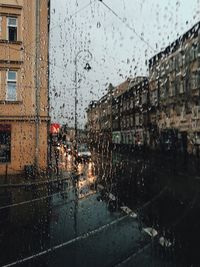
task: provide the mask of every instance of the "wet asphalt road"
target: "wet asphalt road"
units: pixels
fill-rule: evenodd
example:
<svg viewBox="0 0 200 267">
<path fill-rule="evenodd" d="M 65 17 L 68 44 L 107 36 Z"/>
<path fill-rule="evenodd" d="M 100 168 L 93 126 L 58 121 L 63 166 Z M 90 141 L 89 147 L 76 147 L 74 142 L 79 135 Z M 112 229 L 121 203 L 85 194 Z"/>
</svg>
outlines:
<svg viewBox="0 0 200 267">
<path fill-rule="evenodd" d="M 151 172 L 152 166 L 149 160 L 131 159 L 122 155 L 105 155 L 94 153 L 91 162 L 79 163 L 75 169 L 73 156 L 62 154 L 59 160 L 59 170 L 66 179 L 57 186 L 57 183 L 49 188 L 39 188 L 38 200 L 0 210 L 1 214 L 0 249 L 3 252 L 0 257 L 0 266 L 151 266 L 193 266 L 200 266 L 197 252 L 199 232 L 198 228 L 199 196 L 198 184 L 192 184 L 190 179 L 181 180 L 180 176 L 175 179 L 164 175 L 159 181 L 156 172 Z M 21 193 L 21 199 L 14 202 L 20 203 L 35 197 L 34 192 L 24 190 L 20 192 L 14 192 L 15 200 L 17 195 Z"/>
</svg>

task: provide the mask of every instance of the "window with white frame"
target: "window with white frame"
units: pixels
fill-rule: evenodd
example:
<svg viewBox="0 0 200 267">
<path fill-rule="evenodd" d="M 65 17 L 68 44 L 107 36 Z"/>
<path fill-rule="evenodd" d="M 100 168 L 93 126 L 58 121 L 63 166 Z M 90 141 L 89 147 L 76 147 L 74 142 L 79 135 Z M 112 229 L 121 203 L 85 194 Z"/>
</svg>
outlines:
<svg viewBox="0 0 200 267">
<path fill-rule="evenodd" d="M 7 20 L 7 39 L 12 42 L 17 41 L 17 18 L 15 17 L 8 17 Z"/>
<path fill-rule="evenodd" d="M 7 73 L 7 91 L 6 100 L 11 101 L 16 101 L 17 99 L 17 72 L 15 71 L 10 71 L 10 69 Z"/>
</svg>

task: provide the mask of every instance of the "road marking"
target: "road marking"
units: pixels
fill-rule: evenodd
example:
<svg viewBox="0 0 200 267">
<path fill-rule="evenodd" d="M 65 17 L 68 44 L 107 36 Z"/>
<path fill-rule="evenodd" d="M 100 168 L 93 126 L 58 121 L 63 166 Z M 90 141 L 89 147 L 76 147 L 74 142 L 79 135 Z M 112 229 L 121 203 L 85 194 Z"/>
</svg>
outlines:
<svg viewBox="0 0 200 267">
<path fill-rule="evenodd" d="M 167 248 L 173 245 L 172 244 L 168 239 L 167 239 L 162 236 L 159 238 L 159 243 L 162 247 L 166 247 Z"/>
<path fill-rule="evenodd" d="M 110 192 L 108 196 L 111 200 L 115 201 L 116 199 L 116 197 L 111 193 Z"/>
<path fill-rule="evenodd" d="M 106 224 L 100 227 L 83 234 L 82 235 L 55 246 L 46 250 L 42 251 L 38 253 L 22 259 L 2 266 L 3 267 L 9 267 L 14 266 L 18 264 L 23 263 L 38 257 L 43 256 L 49 253 L 53 252 L 58 249 L 62 248 L 66 246 L 76 242 L 77 241 L 86 239 L 91 236 L 95 235 L 96 233 L 100 232 L 105 229 L 123 220 L 128 217 L 128 215 L 124 215 L 126 216 L 121 217 Z"/>
<path fill-rule="evenodd" d="M 129 215 L 129 216 L 133 218 L 137 218 L 137 214 L 132 211 L 129 207 L 125 206 L 122 206 L 120 207 L 122 211 Z"/>
<path fill-rule="evenodd" d="M 4 206 L 1 206 L 0 209 L 1 210 L 8 208 L 14 207 L 27 204 L 30 203 L 36 202 L 38 201 L 47 199 L 57 195 L 59 195 L 63 193 L 68 193 L 68 190 L 64 190 L 57 193 L 54 193 L 49 195 L 38 198 L 33 199 L 22 202 L 20 202 Z"/>
<path fill-rule="evenodd" d="M 143 231 L 147 233 L 149 236 L 154 237 L 158 235 L 158 233 L 155 229 L 151 227 L 146 227 L 148 228 L 143 228 Z"/>
<path fill-rule="evenodd" d="M 141 253 L 145 251 L 146 249 L 150 247 L 151 243 L 149 243 L 142 248 L 137 251 L 133 254 L 128 257 L 122 261 L 115 265 L 115 267 L 118 267 L 128 263 L 128 262 L 136 257 Z"/>
<path fill-rule="evenodd" d="M 2 184 L 1 183 L 0 188 L 12 188 L 27 187 L 44 185 L 52 183 L 52 184 L 54 183 L 58 183 L 66 181 L 64 180 L 69 180 L 71 177 L 70 176 L 61 178 L 59 176 L 55 179 L 51 179 L 42 181 L 38 181 L 27 183 L 10 184 Z"/>
</svg>

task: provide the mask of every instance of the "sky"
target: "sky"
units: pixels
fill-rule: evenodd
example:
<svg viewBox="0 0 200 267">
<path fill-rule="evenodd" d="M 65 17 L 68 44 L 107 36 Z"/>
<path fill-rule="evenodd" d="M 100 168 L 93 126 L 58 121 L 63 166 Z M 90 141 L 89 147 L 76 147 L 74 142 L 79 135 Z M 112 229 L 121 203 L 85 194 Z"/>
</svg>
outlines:
<svg viewBox="0 0 200 267">
<path fill-rule="evenodd" d="M 148 75 L 148 60 L 167 46 L 190 28 L 200 20 L 200 0 L 106 0 L 102 1 L 96 0 L 51 0 L 50 50 L 50 93 L 51 117 L 53 122 L 57 122 L 74 127 L 75 85 L 75 60 L 77 68 L 77 89 L 78 95 L 77 100 L 78 128 L 84 128 L 87 118 L 86 113 L 86 109 L 91 101 L 100 99 L 106 92 L 110 82 L 115 86 L 121 83 L 128 77 L 134 77 L 144 75 Z M 86 63 L 88 62 L 92 69 L 88 71 L 84 69 Z"/>
</svg>

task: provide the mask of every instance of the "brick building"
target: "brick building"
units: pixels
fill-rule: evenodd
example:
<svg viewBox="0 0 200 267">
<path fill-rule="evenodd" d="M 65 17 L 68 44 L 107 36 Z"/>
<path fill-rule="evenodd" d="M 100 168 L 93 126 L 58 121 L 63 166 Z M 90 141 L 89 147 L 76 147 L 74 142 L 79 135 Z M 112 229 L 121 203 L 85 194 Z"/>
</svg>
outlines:
<svg viewBox="0 0 200 267">
<path fill-rule="evenodd" d="M 48 144 L 47 146 L 49 123 L 48 80 L 48 48 L 49 0 L 38 1 L 20 0 L 0 0 L 0 96 L 0 174 L 11 173 L 19 173 L 23 171 L 26 166 L 34 166 L 39 170 L 46 170 L 48 163 Z"/>
<path fill-rule="evenodd" d="M 157 138 L 155 133 L 159 134 L 160 138 L 166 140 L 163 142 L 171 142 L 170 139 L 174 140 L 172 146 L 176 143 L 179 149 L 183 150 L 187 149 L 189 153 L 196 153 L 196 150 L 200 144 L 200 97 L 199 93 L 200 87 L 200 23 L 197 24 L 158 54 L 153 57 L 149 60 L 149 73 L 150 95 L 150 104 L 151 106 L 150 119 L 152 127 L 152 131 L 155 134 L 153 139 Z"/>
</svg>

